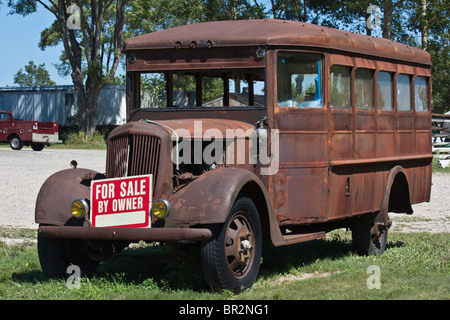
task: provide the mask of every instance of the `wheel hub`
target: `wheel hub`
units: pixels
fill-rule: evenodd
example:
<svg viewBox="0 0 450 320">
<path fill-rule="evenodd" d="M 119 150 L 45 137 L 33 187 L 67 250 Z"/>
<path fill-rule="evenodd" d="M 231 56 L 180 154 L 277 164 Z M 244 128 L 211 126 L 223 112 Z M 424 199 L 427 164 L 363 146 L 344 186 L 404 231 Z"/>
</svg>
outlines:
<svg viewBox="0 0 450 320">
<path fill-rule="evenodd" d="M 243 240 L 241 243 L 241 247 L 245 252 L 245 250 L 249 250 L 252 249 L 252 246 L 249 240 Z"/>
<path fill-rule="evenodd" d="M 234 275 L 238 277 L 244 276 L 249 266 L 252 262 L 253 248 L 253 237 L 248 222 L 244 216 L 236 216 L 231 222 L 227 231 L 226 254 L 229 268 Z"/>
</svg>

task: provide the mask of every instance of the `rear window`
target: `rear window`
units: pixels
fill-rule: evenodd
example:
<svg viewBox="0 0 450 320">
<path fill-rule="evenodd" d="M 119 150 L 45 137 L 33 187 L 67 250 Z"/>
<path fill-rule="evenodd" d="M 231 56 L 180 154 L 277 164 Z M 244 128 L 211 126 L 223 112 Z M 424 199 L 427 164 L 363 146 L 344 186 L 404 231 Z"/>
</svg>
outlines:
<svg viewBox="0 0 450 320">
<path fill-rule="evenodd" d="M 426 77 L 419 76 L 415 78 L 415 108 L 416 112 L 427 112 L 429 108 L 429 104 L 428 83 L 428 78 Z"/>
<path fill-rule="evenodd" d="M 411 78 L 409 75 L 403 74 L 399 74 L 397 77 L 397 109 L 400 111 L 411 111 Z"/>
<path fill-rule="evenodd" d="M 347 66 L 337 65 L 332 65 L 330 72 L 330 104 L 332 108 L 341 109 L 349 109 L 351 106 L 351 87 L 350 85 L 352 68 Z"/>
</svg>

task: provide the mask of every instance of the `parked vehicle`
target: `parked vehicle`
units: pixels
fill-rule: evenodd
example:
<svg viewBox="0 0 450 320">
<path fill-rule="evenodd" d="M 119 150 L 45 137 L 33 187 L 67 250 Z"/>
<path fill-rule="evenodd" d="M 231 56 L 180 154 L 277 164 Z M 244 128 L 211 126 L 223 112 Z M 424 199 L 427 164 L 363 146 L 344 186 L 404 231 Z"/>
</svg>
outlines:
<svg viewBox="0 0 450 320">
<path fill-rule="evenodd" d="M 48 146 L 52 143 L 62 143 L 59 139 L 59 126 L 57 122 L 49 122 L 27 121 L 19 119 L 14 119 L 13 114 L 7 111 L 0 111 L 0 142 L 8 142 L 12 150 L 21 150 L 23 146 L 30 146 L 35 151 L 41 151 L 46 145 Z"/>
<path fill-rule="evenodd" d="M 69 262 L 90 273 L 95 270 L 99 262 L 110 258 L 134 241 L 200 241 L 201 263 L 207 281 L 213 289 L 238 290 L 251 287 L 258 273 L 263 243 L 280 246 L 321 238 L 335 228 L 351 228 L 356 251 L 361 254 L 381 254 L 385 249 L 388 230 L 391 224 L 387 212 L 412 213 L 412 204 L 430 200 L 432 167 L 430 55 L 424 51 L 387 40 L 294 21 L 252 20 L 210 22 L 179 27 L 130 38 L 126 41 L 128 122 L 112 131 L 107 140 L 106 174 L 86 169 L 68 169 L 54 174 L 42 186 L 36 205 L 36 221 L 39 225 L 38 248 L 42 269 L 49 277 L 65 275 Z M 173 98 L 189 91 L 184 99 Z"/>
</svg>

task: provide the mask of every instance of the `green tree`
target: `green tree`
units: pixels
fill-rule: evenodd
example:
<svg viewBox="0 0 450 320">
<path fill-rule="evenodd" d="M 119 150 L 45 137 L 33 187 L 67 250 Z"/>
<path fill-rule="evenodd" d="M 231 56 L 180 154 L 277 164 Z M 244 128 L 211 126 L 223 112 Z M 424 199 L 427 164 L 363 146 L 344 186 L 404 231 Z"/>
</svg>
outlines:
<svg viewBox="0 0 450 320">
<path fill-rule="evenodd" d="M 203 10 L 204 12 L 203 21 L 231 20 L 254 19 L 261 19 L 266 17 L 265 6 L 261 3 L 255 0 L 253 2 L 248 0 L 204 0 L 203 3 Z"/>
<path fill-rule="evenodd" d="M 127 23 L 126 28 L 127 35 L 137 35 L 182 25 L 209 21 L 222 20 L 257 19 L 261 19 L 266 17 L 265 6 L 256 0 L 252 2 L 249 0 L 136 0 L 130 1 L 126 16 Z"/>
<path fill-rule="evenodd" d="M 50 75 L 46 69 L 44 63 L 37 66 L 33 61 L 29 61 L 28 65 L 24 67 L 25 71 L 21 68 L 14 76 L 14 83 L 20 86 L 53 86 L 57 84 L 50 79 Z"/>
<path fill-rule="evenodd" d="M 433 112 L 438 113 L 444 113 L 450 111 L 450 47 L 448 44 L 443 47 L 441 43 L 431 40 L 429 44 L 429 50 L 432 60 L 432 86 Z"/>
<path fill-rule="evenodd" d="M 307 21 L 307 5 L 305 0 L 270 0 L 271 7 L 268 12 L 273 18 L 278 19 L 282 19 L 299 21 L 303 21 L 303 22 Z"/>
<path fill-rule="evenodd" d="M 125 32 L 127 36 L 138 35 L 187 24 L 218 20 L 232 20 L 262 18 L 266 17 L 265 6 L 256 1 L 242 0 L 135 0 L 130 2 L 126 16 L 127 23 Z M 142 89 L 146 91 L 154 99 L 153 103 L 162 104 L 164 99 L 161 99 L 160 93 L 164 87 L 164 78 L 160 75 L 150 75 L 141 79 L 142 81 Z M 223 93 L 223 83 L 221 79 L 205 77 L 203 80 L 203 101 L 213 98 Z M 195 89 L 195 79 L 187 76 L 181 78 L 174 76 L 174 86 L 175 90 L 191 90 Z"/>
<path fill-rule="evenodd" d="M 129 3 L 126 14 L 126 28 L 125 32 L 127 37 L 147 33 L 196 22 L 202 21 L 203 11 L 203 0 L 134 0 Z"/>
<path fill-rule="evenodd" d="M 427 2 L 425 18 L 427 19 L 427 25 L 429 29 L 427 33 L 428 38 L 427 49 L 431 56 L 432 62 L 432 73 L 433 89 L 432 93 L 433 101 L 433 110 L 437 113 L 444 113 L 450 110 L 450 35 L 449 31 L 450 23 L 450 4 L 448 0 L 442 1 L 432 0 Z"/>
<path fill-rule="evenodd" d="M 11 13 L 26 16 L 35 12 L 40 8 L 47 10 L 53 14 L 55 18 L 53 24 L 41 32 L 41 40 L 39 45 L 42 49 L 62 43 L 64 48 L 63 56 L 63 65 L 59 68 L 71 76 L 77 96 L 77 102 L 80 130 L 86 133 L 86 140 L 92 136 L 96 126 L 98 98 L 100 90 L 114 79 L 121 55 L 126 0 L 99 0 L 95 1 L 79 0 L 8 0 L 8 5 L 11 9 Z"/>
<path fill-rule="evenodd" d="M 405 23 L 405 27 L 411 33 L 415 35 L 416 42 L 415 45 L 429 52 L 431 56 L 432 64 L 432 81 L 433 89 L 432 93 L 433 103 L 433 112 L 440 113 L 444 113 L 450 110 L 450 36 L 449 32 L 450 20 L 450 4 L 448 0 L 409 0 L 405 2 L 410 18 Z"/>
</svg>

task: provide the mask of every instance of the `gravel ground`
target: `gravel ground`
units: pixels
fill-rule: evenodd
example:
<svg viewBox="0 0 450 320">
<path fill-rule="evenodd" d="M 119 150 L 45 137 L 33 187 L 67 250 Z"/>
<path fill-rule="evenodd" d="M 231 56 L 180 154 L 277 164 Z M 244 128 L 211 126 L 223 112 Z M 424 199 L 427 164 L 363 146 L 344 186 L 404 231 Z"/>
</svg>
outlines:
<svg viewBox="0 0 450 320">
<path fill-rule="evenodd" d="M 70 160 L 77 160 L 79 168 L 87 168 L 101 172 L 105 172 L 106 156 L 106 151 L 88 150 L 58 150 L 47 148 L 40 152 L 34 152 L 29 148 L 25 148 L 20 151 L 13 151 L 8 148 L 0 148 L 0 227 L 31 228 L 38 228 L 34 220 L 34 208 L 37 195 L 41 186 L 48 177 L 59 170 L 70 168 Z M 433 183 L 431 199 L 430 203 L 422 203 L 413 206 L 414 212 L 413 216 L 402 214 L 389 214 L 393 222 L 392 231 L 409 232 L 450 232 L 450 174 L 436 173 L 433 177 Z"/>
<path fill-rule="evenodd" d="M 450 173 L 434 173 L 432 179 L 432 189 L 430 202 L 413 205 L 414 214 L 410 215 L 390 213 L 389 216 L 393 223 L 390 231 L 411 232 L 424 232 L 435 233 L 450 232 Z"/>
<path fill-rule="evenodd" d="M 24 148 L 19 151 L 14 151 L 8 148 L 0 148 L 0 226 L 6 226 L 28 228 L 37 228 L 38 226 L 34 220 L 34 211 L 36 199 L 39 191 L 46 179 L 54 173 L 61 170 L 70 168 L 70 162 L 75 159 L 78 163 L 78 168 L 87 168 L 101 172 L 105 172 L 106 162 L 106 151 L 92 150 L 67 150 L 46 148 L 39 152 L 32 151 L 31 148 Z"/>
</svg>

